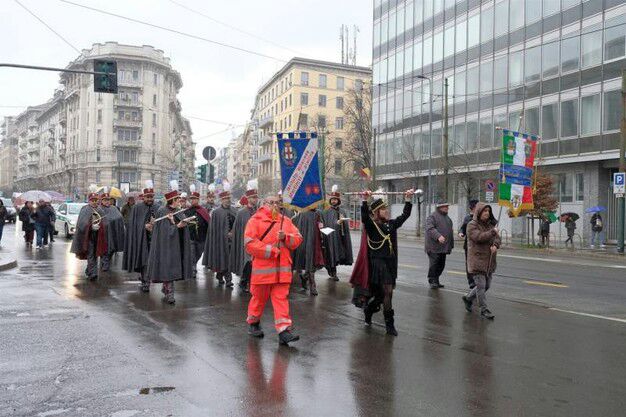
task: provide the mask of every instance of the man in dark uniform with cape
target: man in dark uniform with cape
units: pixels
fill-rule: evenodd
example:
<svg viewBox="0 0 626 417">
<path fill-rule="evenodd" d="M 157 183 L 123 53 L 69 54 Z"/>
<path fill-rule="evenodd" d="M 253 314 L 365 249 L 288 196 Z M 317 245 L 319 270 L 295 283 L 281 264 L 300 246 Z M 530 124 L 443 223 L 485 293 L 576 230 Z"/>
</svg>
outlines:
<svg viewBox="0 0 626 417">
<path fill-rule="evenodd" d="M 170 185 L 173 190 L 165 194 L 166 204 L 156 212 L 157 219 L 165 217 L 161 220 L 153 222 L 152 238 L 146 271 L 146 278 L 153 283 L 162 283 L 163 301 L 169 304 L 174 304 L 174 281 L 193 278 L 193 256 L 188 226 L 192 220 L 188 220 L 184 212 L 174 214 L 180 211 L 180 201 L 177 181 L 173 180 Z"/>
<path fill-rule="evenodd" d="M 216 278 L 221 286 L 225 282 L 227 287 L 232 288 L 232 274 L 229 268 L 229 264 L 230 248 L 232 236 L 232 230 L 236 215 L 235 209 L 231 207 L 231 193 L 227 190 L 223 190 L 219 195 L 221 203 L 220 207 L 214 209 L 211 213 L 203 260 L 203 264 L 216 273 Z"/>
<path fill-rule="evenodd" d="M 250 218 L 257 211 L 258 195 L 256 181 L 253 180 L 248 182 L 246 191 L 243 198 L 245 205 L 237 213 L 233 227 L 233 236 L 229 262 L 229 269 L 240 277 L 239 287 L 245 292 L 249 292 L 250 277 L 252 265 L 251 262 L 251 256 L 246 252 L 244 244 L 244 234 L 246 226 Z"/>
<path fill-rule="evenodd" d="M 322 241 L 320 229 L 322 225 L 322 219 L 319 211 L 315 208 L 311 208 L 298 213 L 293 219 L 293 223 L 298 229 L 303 237 L 303 241 L 293 253 L 293 279 L 300 275 L 302 287 L 305 292 L 309 288 L 310 295 L 317 296 L 318 292 L 316 288 L 315 272 L 323 267 L 325 264 L 322 245 Z"/>
<path fill-rule="evenodd" d="M 106 189 L 105 192 L 100 195 L 100 208 L 104 215 L 102 220 L 106 228 L 107 234 L 107 251 L 101 258 L 101 270 L 104 272 L 108 272 L 110 268 L 110 263 L 112 255 L 117 252 L 123 252 L 125 244 L 125 228 L 124 219 L 121 213 L 116 207 L 112 206 L 113 199 L 110 196 Z"/>
<path fill-rule="evenodd" d="M 337 274 L 337 265 L 352 265 L 353 261 L 352 244 L 346 210 L 340 208 L 341 202 L 341 195 L 337 190 L 336 185 L 333 185 L 329 200 L 330 207 L 322 212 L 322 219 L 325 227 L 334 229 L 334 231 L 327 235 L 323 235 L 324 247 L 325 251 L 324 256 L 326 264 L 326 268 L 331 279 L 335 281 L 339 281 Z"/>
<path fill-rule="evenodd" d="M 191 248 L 193 252 L 194 265 L 193 266 L 193 276 L 196 277 L 197 271 L 197 263 L 202 256 L 204 249 L 208 227 L 208 223 L 210 219 L 210 215 L 206 208 L 199 204 L 200 194 L 197 192 L 194 183 L 190 187 L 189 199 L 190 203 L 190 207 L 185 212 L 186 217 L 196 216 L 195 223 L 189 226 L 189 230 L 191 242 Z"/>
<path fill-rule="evenodd" d="M 82 207 L 77 220 L 75 232 L 73 238 L 70 252 L 75 254 L 78 259 L 87 260 L 87 267 L 85 273 L 88 279 L 93 280 L 97 279 L 98 258 L 107 253 L 107 244 L 106 227 L 102 220 L 104 214 L 98 206 L 99 201 L 99 197 L 95 190 L 95 186 L 89 188 L 93 190 L 88 197 L 88 205 Z"/>
<path fill-rule="evenodd" d="M 411 199 L 414 193 L 412 189 L 405 192 L 405 202 L 403 213 L 395 219 L 391 219 L 388 204 L 381 198 L 376 199 L 368 207 L 368 200 L 372 193 L 368 191 L 363 192 L 363 201 L 361 209 L 361 216 L 364 228 L 361 245 L 350 281 L 355 290 L 354 304 L 363 308 L 366 324 L 371 325 L 372 315 L 379 310 L 382 303 L 387 335 L 397 336 L 394 319 L 394 311 L 392 307 L 392 297 L 397 277 L 398 258 L 397 231 L 410 216 L 412 208 Z"/>
<path fill-rule="evenodd" d="M 149 292 L 150 282 L 145 276 L 152 234 L 152 224 L 151 220 L 156 217 L 156 213 L 159 207 L 154 201 L 154 191 L 152 181 L 148 180 L 142 194 L 144 199 L 133 206 L 129 215 L 128 225 L 126 233 L 126 243 L 123 260 L 123 269 L 129 272 L 135 272 L 140 273 L 141 278 L 140 290 L 143 292 Z"/>
<path fill-rule="evenodd" d="M 215 185 L 213 184 L 209 184 L 208 189 L 208 191 L 206 197 L 206 201 L 204 205 L 204 207 L 209 213 L 210 214 L 212 210 L 216 208 L 215 201 Z"/>
</svg>

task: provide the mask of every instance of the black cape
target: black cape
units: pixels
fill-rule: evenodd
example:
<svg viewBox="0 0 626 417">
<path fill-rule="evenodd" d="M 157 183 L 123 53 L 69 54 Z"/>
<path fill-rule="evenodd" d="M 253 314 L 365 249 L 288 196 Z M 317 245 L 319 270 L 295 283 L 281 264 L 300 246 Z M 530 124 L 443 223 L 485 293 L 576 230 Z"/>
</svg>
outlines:
<svg viewBox="0 0 626 417">
<path fill-rule="evenodd" d="M 191 242 L 189 232 L 189 226 L 183 228 L 179 228 L 167 219 L 154 223 L 149 253 L 146 276 L 151 281 L 157 283 L 174 281 L 193 278 L 193 271 L 194 259 L 191 250 Z M 167 207 L 160 207 L 156 214 L 157 218 L 172 213 L 178 210 Z M 185 217 L 185 213 L 180 213 L 174 217 L 177 224 Z"/>
<path fill-rule="evenodd" d="M 202 264 L 206 266 L 214 272 L 221 272 L 228 271 L 229 265 L 230 241 L 228 234 L 232 229 L 236 215 L 235 209 L 231 207 L 226 209 L 221 206 L 212 210 L 209 225 Z"/>
<path fill-rule="evenodd" d="M 252 209 L 245 207 L 239 210 L 236 216 L 232 232 L 232 238 L 229 262 L 229 270 L 237 275 L 241 277 L 243 274 L 244 267 L 246 262 L 251 260 L 250 255 L 244 250 L 244 234 L 246 225 L 250 218 L 256 211 L 256 209 Z"/>
<path fill-rule="evenodd" d="M 346 211 L 340 208 L 336 209 L 331 207 L 322 212 L 322 220 L 325 227 L 333 228 L 335 231 L 327 235 L 322 234 L 324 245 L 324 255 L 326 267 L 335 267 L 338 265 L 352 265 L 353 259 L 352 245 L 348 221 L 342 221 L 341 225 L 337 224 L 339 219 L 348 217 Z"/>
<path fill-rule="evenodd" d="M 205 207 L 201 206 L 191 206 L 184 212 L 186 217 L 196 216 L 195 223 L 189 226 L 190 230 L 190 237 L 192 241 L 205 243 L 207 234 L 208 226 L 210 219 L 210 215 L 208 211 Z"/>
<path fill-rule="evenodd" d="M 123 260 L 123 269 L 129 272 L 142 272 L 142 268 L 147 265 L 150 245 L 150 235 L 144 227 L 149 222 L 151 217 L 156 217 L 156 213 L 160 206 L 155 202 L 151 207 L 142 202 L 133 205 L 129 215 L 126 233 L 126 243 Z"/>
<path fill-rule="evenodd" d="M 75 232 L 73 236 L 70 252 L 75 254 L 80 259 L 87 259 L 89 244 L 89 240 L 93 231 L 92 226 L 93 217 L 104 217 L 104 213 L 99 206 L 95 209 L 88 205 L 81 207 L 76 224 Z M 96 235 L 97 239 L 96 248 L 96 256 L 100 256 L 107 252 L 106 226 L 102 220 L 100 223 L 100 227 Z M 94 212 L 98 215 L 94 216 Z"/>
<path fill-rule="evenodd" d="M 107 239 L 107 253 L 121 252 L 124 251 L 125 245 L 125 226 L 124 219 L 119 210 L 115 206 L 105 207 L 103 206 L 99 208 L 104 214 L 103 221 L 106 225 Z"/>
<path fill-rule="evenodd" d="M 292 269 L 295 270 L 309 272 L 314 272 L 324 266 L 324 262 L 321 241 L 321 233 L 319 229 L 319 222 L 321 222 L 321 217 L 319 211 L 308 210 L 298 214 L 293 218 L 293 223 L 298 229 L 304 240 L 293 253 L 293 262 Z"/>
</svg>

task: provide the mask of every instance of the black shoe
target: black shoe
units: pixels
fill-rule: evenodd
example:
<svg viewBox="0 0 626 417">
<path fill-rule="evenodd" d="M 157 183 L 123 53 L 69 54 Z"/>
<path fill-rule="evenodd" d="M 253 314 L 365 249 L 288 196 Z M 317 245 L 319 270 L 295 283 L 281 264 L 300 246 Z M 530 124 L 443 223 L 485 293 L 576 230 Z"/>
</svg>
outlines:
<svg viewBox="0 0 626 417">
<path fill-rule="evenodd" d="M 162 299 L 162 301 L 171 305 L 173 305 L 175 304 L 175 300 L 174 295 L 173 293 L 167 293 Z"/>
<path fill-rule="evenodd" d="M 289 343 L 297 341 L 301 338 L 297 335 L 292 334 L 289 330 L 285 330 L 279 334 L 279 344 L 282 345 L 288 346 Z"/>
<path fill-rule="evenodd" d="M 248 334 L 254 337 L 258 338 L 262 338 L 264 337 L 264 333 L 260 326 L 260 323 L 254 323 L 249 325 Z"/>
<path fill-rule="evenodd" d="M 222 275 L 218 274 L 217 273 L 216 278 L 217 280 L 219 285 L 223 285 L 224 283 L 224 279 Z"/>
<path fill-rule="evenodd" d="M 149 293 L 150 289 L 150 284 L 148 283 L 141 283 L 139 286 L 140 291 L 143 293 Z"/>
<path fill-rule="evenodd" d="M 395 327 L 394 322 L 394 310 L 392 309 L 384 311 L 385 322 L 386 328 L 386 333 L 393 336 L 398 336 L 398 333 Z"/>
<path fill-rule="evenodd" d="M 372 321 L 373 314 L 379 311 L 380 309 L 380 305 L 375 305 L 374 300 L 372 300 L 368 302 L 366 300 L 364 308 L 365 322 L 367 325 L 371 325 Z"/>
<path fill-rule="evenodd" d="M 235 285 L 231 282 L 233 281 L 227 281 L 225 284 L 225 286 L 232 289 L 234 286 Z"/>
<path fill-rule="evenodd" d="M 308 279 L 308 275 L 306 274 L 300 274 L 301 286 L 302 290 L 306 291 L 307 289 L 308 291 L 308 282 L 307 284 Z"/>
<path fill-rule="evenodd" d="M 92 281 L 96 281 L 98 278 L 98 276 L 96 275 L 92 276 L 90 276 L 89 275 L 88 280 Z"/>
<path fill-rule="evenodd" d="M 429 282 L 430 288 L 431 289 L 439 289 L 439 285 L 437 283 L 433 282 L 431 282 L 430 284 Z"/>
<path fill-rule="evenodd" d="M 462 296 L 462 299 L 465 305 L 465 309 L 470 313 L 472 312 L 472 309 L 473 301 L 467 298 L 467 296 Z"/>
<path fill-rule="evenodd" d="M 495 318 L 495 314 L 494 316 L 488 309 L 483 309 L 485 310 L 481 311 L 481 316 L 487 319 L 492 320 Z"/>
<path fill-rule="evenodd" d="M 331 277 L 333 281 L 338 282 L 339 280 L 339 279 L 336 274 L 335 275 Z"/>
<path fill-rule="evenodd" d="M 440 288 L 444 288 L 444 285 L 440 283 L 439 279 L 437 279 L 436 282 L 437 287 Z"/>
</svg>

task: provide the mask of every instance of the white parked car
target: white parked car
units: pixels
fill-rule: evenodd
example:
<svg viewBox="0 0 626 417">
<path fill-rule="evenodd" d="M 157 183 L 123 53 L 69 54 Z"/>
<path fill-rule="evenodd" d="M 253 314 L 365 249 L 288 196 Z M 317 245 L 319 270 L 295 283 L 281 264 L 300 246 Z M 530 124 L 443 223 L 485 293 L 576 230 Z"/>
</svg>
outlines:
<svg viewBox="0 0 626 417">
<path fill-rule="evenodd" d="M 86 203 L 61 203 L 56 212 L 56 217 L 55 228 L 59 233 L 63 232 L 66 238 L 71 238 L 75 231 L 76 224 L 81 208 L 88 204 Z"/>
</svg>

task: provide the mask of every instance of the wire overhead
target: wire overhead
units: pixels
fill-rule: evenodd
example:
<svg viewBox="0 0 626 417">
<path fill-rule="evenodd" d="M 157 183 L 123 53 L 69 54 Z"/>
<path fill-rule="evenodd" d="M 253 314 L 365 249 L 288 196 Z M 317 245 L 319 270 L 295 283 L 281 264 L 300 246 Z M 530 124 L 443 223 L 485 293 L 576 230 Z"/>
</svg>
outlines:
<svg viewBox="0 0 626 417">
<path fill-rule="evenodd" d="M 63 3 L 92 11 L 124 20 L 176 34 L 193 39 L 198 40 L 223 47 L 254 55 L 261 57 L 270 59 L 281 62 L 288 62 L 285 60 L 259 52 L 253 50 L 240 47 L 217 41 L 193 34 L 174 29 L 137 19 L 125 16 L 107 11 L 66 0 L 57 0 Z"/>
</svg>

